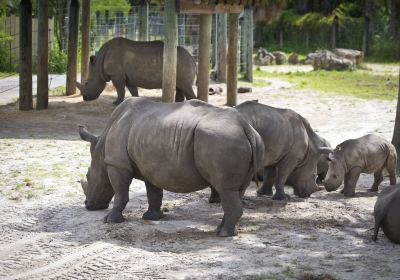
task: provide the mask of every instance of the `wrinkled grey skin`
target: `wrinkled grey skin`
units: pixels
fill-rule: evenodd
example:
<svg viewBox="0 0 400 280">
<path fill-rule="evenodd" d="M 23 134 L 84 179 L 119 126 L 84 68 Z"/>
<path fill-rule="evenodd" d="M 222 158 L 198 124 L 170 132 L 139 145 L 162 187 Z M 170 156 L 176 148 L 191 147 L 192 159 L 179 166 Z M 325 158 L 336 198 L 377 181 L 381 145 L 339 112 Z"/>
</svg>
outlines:
<svg viewBox="0 0 400 280">
<path fill-rule="evenodd" d="M 381 227 L 384 233 L 392 242 L 400 244 L 400 184 L 396 185 L 390 186 L 382 190 L 378 197 L 374 208 L 375 226 L 373 237 L 371 238 L 376 242 L 379 229 Z"/>
<path fill-rule="evenodd" d="M 328 192 L 338 190 L 344 180 L 344 188 L 342 192 L 346 196 L 354 196 L 355 192 L 356 184 L 361 173 L 374 173 L 374 182 L 369 191 L 377 192 L 379 184 L 383 181 L 383 169 L 386 168 L 390 176 L 390 185 L 396 184 L 396 170 L 397 154 L 394 146 L 384 138 L 371 134 L 369 134 L 362 137 L 345 141 L 337 146 L 333 153 L 329 154 L 329 168 L 323 184 Z"/>
<path fill-rule="evenodd" d="M 276 192 L 272 198 L 276 200 L 286 200 L 290 198 L 284 191 L 284 187 L 285 183 L 293 187 L 296 195 L 303 197 L 307 197 L 319 189 L 316 183 L 317 173 L 317 164 L 322 153 L 326 152 L 326 148 L 319 148 L 321 138 L 315 134 L 307 120 L 292 110 L 282 109 L 275 108 L 252 101 L 247 101 L 235 107 L 245 119 L 260 135 L 264 142 L 265 150 L 263 167 L 263 183 L 261 188 L 256 192 L 260 195 L 272 195 L 272 186 L 275 185 Z M 212 192 L 209 202 L 218 202 L 218 198 L 216 193 Z"/>
<path fill-rule="evenodd" d="M 317 183 L 322 185 L 324 183 L 322 183 L 325 178 L 328 171 L 329 166 L 329 162 L 326 156 L 326 154 L 322 154 L 320 157 L 319 161 L 318 159 L 317 170 L 318 177 L 317 179 Z M 319 147 L 324 147 L 331 148 L 331 144 L 324 138 L 316 134 L 317 135 L 316 140 L 316 145 Z"/>
<path fill-rule="evenodd" d="M 104 89 L 108 81 L 112 81 L 117 91 L 118 97 L 114 104 L 119 104 L 124 100 L 125 94 L 125 87 L 128 88 L 132 96 L 138 96 L 138 87 L 149 89 L 155 89 L 162 88 L 163 48 L 163 42 L 159 41 L 145 42 L 132 41 L 124 38 L 114 38 L 103 45 L 100 49 L 96 57 L 92 56 L 90 59 L 89 70 L 89 77 L 85 84 L 76 83 L 78 88 L 81 92 L 85 101 L 97 99 Z M 176 101 L 183 101 L 185 96 L 187 100 L 197 98 L 192 88 L 197 71 L 197 66 L 192 56 L 182 47 L 178 46 L 177 53 L 177 60 Z"/>
<path fill-rule="evenodd" d="M 142 97 L 133 97 L 127 99 L 115 109 L 103 133 L 98 137 L 91 134 L 84 128 L 80 126 L 80 135 L 82 139 L 91 142 L 91 163 L 87 176 L 87 182 L 81 182 L 86 198 L 86 209 L 93 210 L 106 208 L 114 195 L 114 206 L 105 218 L 105 222 L 118 223 L 124 220 L 122 213 L 129 199 L 129 186 L 133 178 L 145 181 L 149 206 L 148 211 L 143 215 L 143 219 L 158 220 L 163 216 L 161 209 L 163 189 L 174 192 L 185 193 L 196 191 L 213 185 L 221 197 L 224 217 L 217 230 L 218 236 L 231 236 L 236 234 L 235 226 L 242 214 L 242 203 L 241 198 L 252 177 L 263 161 L 264 148 L 262 140 L 255 130 L 232 108 L 218 108 L 198 100 L 171 104 L 154 102 Z"/>
</svg>

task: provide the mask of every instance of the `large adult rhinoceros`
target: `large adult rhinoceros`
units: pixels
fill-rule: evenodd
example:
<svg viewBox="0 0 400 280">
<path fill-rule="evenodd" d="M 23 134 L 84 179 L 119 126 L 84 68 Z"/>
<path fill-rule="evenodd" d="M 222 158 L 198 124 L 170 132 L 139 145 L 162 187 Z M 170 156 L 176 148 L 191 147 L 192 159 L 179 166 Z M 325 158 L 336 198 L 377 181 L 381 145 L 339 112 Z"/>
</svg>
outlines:
<svg viewBox="0 0 400 280">
<path fill-rule="evenodd" d="M 89 77 L 85 84 L 76 83 L 78 88 L 81 92 L 85 101 L 93 100 L 99 97 L 106 85 L 106 82 L 112 81 L 117 91 L 118 97 L 114 104 L 119 104 L 124 100 L 125 92 L 125 87 L 127 87 L 133 96 L 138 96 L 138 87 L 149 89 L 157 89 L 162 88 L 163 54 L 163 41 L 139 42 L 133 41 L 123 38 L 114 38 L 103 45 L 96 56 L 90 56 L 89 73 Z M 177 55 L 176 101 L 183 101 L 185 96 L 187 100 L 197 98 L 192 87 L 194 83 L 197 71 L 197 67 L 193 57 L 182 47 L 178 46 Z"/>
<path fill-rule="evenodd" d="M 295 194 L 301 197 L 308 197 L 312 193 L 319 189 L 316 183 L 317 173 L 317 165 L 323 153 L 328 153 L 332 150 L 321 146 L 321 138 L 312 129 L 308 121 L 294 111 L 287 109 L 280 109 L 261 104 L 253 101 L 247 101 L 235 107 L 249 124 L 258 132 L 263 140 L 265 148 L 263 167 L 263 183 L 261 188 L 256 192 L 260 195 L 273 195 L 272 188 L 275 185 L 276 192 L 272 198 L 276 200 L 285 200 L 290 198 L 284 191 L 284 187 L 285 183 L 293 187 Z M 218 194 L 213 190 L 209 202 L 219 201 Z"/>
<path fill-rule="evenodd" d="M 97 138 L 81 126 L 79 132 L 82 139 L 91 142 L 91 165 L 87 174 L 87 182 L 83 181 L 82 185 L 86 198 L 86 209 L 93 210 L 107 208 L 114 195 L 114 206 L 105 218 L 105 222 L 123 222 L 122 212 L 129 199 L 129 186 L 133 178 L 145 181 L 149 206 L 148 211 L 143 215 L 144 219 L 156 220 L 161 218 L 162 188 L 173 192 L 186 193 L 196 191 L 212 185 L 216 188 L 221 197 L 224 218 L 217 230 L 218 236 L 231 236 L 236 234 L 235 226 L 242 214 L 241 197 L 263 160 L 264 146 L 261 137 L 233 108 L 218 108 L 198 100 L 193 100 L 172 104 L 154 102 L 142 97 L 133 97 L 127 99 L 115 109 L 103 133 Z"/>
</svg>

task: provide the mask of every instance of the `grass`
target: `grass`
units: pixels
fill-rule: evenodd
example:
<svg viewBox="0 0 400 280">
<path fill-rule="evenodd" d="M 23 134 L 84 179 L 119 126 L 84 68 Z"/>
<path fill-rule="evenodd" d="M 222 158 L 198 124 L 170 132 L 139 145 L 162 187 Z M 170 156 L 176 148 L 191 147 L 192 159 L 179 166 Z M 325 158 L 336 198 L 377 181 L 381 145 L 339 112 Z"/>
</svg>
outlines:
<svg viewBox="0 0 400 280">
<path fill-rule="evenodd" d="M 14 75 L 18 75 L 18 73 L 16 72 L 0 72 L 0 78 L 6 77 Z"/>
<path fill-rule="evenodd" d="M 305 72 L 282 73 L 267 73 L 257 69 L 254 73 L 255 78 L 276 78 L 288 81 L 289 83 L 293 84 L 296 89 L 308 89 L 318 91 L 324 93 L 356 97 L 364 99 L 370 99 L 393 100 L 397 99 L 398 89 L 398 77 L 387 75 L 374 75 L 372 71 L 359 70 L 351 72 L 345 71 L 341 72 L 335 71 L 315 71 L 304 73 Z"/>
<path fill-rule="evenodd" d="M 58 87 L 57 87 L 53 89 L 49 90 L 49 96 L 61 96 L 65 95 L 66 87 L 64 86 L 60 86 Z"/>
</svg>

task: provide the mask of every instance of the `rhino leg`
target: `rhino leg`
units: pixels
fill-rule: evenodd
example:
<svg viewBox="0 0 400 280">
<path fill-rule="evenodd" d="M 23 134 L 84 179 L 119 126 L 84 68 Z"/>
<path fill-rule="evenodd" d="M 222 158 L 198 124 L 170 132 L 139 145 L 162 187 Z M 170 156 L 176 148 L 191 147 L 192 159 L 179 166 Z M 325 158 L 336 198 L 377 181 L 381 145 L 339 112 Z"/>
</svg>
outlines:
<svg viewBox="0 0 400 280">
<path fill-rule="evenodd" d="M 188 100 L 192 99 L 196 99 L 197 98 L 195 94 L 191 85 L 189 86 L 187 86 L 183 88 L 180 88 L 180 89 L 186 98 Z"/>
<path fill-rule="evenodd" d="M 128 170 L 117 168 L 112 166 L 108 166 L 107 169 L 108 176 L 115 194 L 114 195 L 114 200 L 113 207 L 109 213 L 104 217 L 104 222 L 109 223 L 119 223 L 125 220 L 123 216 L 122 212 L 129 200 L 129 187 L 131 183 L 132 179 L 132 175 Z"/>
<path fill-rule="evenodd" d="M 211 193 L 209 199 L 209 203 L 220 203 L 221 201 L 221 199 L 218 193 L 215 189 L 216 188 L 210 187 Z"/>
<path fill-rule="evenodd" d="M 343 192 L 344 196 L 350 197 L 354 197 L 355 196 L 355 192 L 356 184 L 358 180 L 361 173 L 361 168 L 359 167 L 354 167 L 356 168 L 352 168 L 349 172 L 345 174 L 344 181 L 344 187 Z"/>
<path fill-rule="evenodd" d="M 276 168 L 275 187 L 276 191 L 272 198 L 274 199 L 272 200 L 289 200 L 290 196 L 284 193 L 284 184 L 285 184 L 288 177 L 293 171 L 295 168 L 297 164 L 297 160 L 288 157 L 279 162 L 279 163 Z"/>
<path fill-rule="evenodd" d="M 382 170 L 375 172 L 374 175 L 374 182 L 372 186 L 367 190 L 371 192 L 376 192 L 378 191 L 378 187 L 381 182 L 383 181 L 383 177 Z"/>
<path fill-rule="evenodd" d="M 129 86 L 131 85 L 127 86 L 129 91 L 130 91 L 131 95 L 131 96 L 138 97 L 138 88 L 135 86 Z"/>
<path fill-rule="evenodd" d="M 238 191 L 233 191 L 223 190 L 219 192 L 221 198 L 221 202 L 224 213 L 223 219 L 221 223 L 217 229 L 217 235 L 220 237 L 224 237 L 237 235 L 236 225 L 243 213 L 242 205 L 242 201 L 240 195 Z"/>
<path fill-rule="evenodd" d="M 183 91 L 177 88 L 176 91 L 175 102 L 181 102 L 185 101 L 185 97 Z"/>
<path fill-rule="evenodd" d="M 386 168 L 389 174 L 390 178 L 390 185 L 395 185 L 397 182 L 396 174 L 397 156 L 390 156 L 387 161 Z"/>
<path fill-rule="evenodd" d="M 382 219 L 377 219 L 375 216 L 375 223 L 374 232 L 372 238 L 372 240 L 376 242 L 377 240 L 377 236 L 379 231 L 381 220 Z"/>
<path fill-rule="evenodd" d="M 125 95 L 125 87 L 126 83 L 124 79 L 120 78 L 112 78 L 113 85 L 114 85 L 117 91 L 117 96 L 118 94 L 117 100 L 112 104 L 117 105 L 124 101 Z"/>
<path fill-rule="evenodd" d="M 273 190 L 272 189 L 275 179 L 275 168 L 274 166 L 270 166 L 268 167 L 264 167 L 263 176 L 263 183 L 261 187 L 257 190 L 257 194 L 258 196 L 262 196 L 267 195 L 265 196 L 270 196 L 273 194 Z"/>
<path fill-rule="evenodd" d="M 143 214 L 142 218 L 145 220 L 160 220 L 164 216 L 162 211 L 161 210 L 162 201 L 163 195 L 163 190 L 155 186 L 149 182 L 145 182 L 147 192 L 148 204 L 148 210 Z"/>
</svg>

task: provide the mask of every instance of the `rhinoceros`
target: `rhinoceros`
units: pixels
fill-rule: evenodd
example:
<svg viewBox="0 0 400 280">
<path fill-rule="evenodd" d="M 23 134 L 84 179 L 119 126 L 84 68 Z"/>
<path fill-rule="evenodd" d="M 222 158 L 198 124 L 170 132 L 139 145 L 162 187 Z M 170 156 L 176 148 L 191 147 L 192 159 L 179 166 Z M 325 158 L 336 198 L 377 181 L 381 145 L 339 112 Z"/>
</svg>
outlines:
<svg viewBox="0 0 400 280">
<path fill-rule="evenodd" d="M 382 172 L 386 168 L 390 176 L 390 185 L 396 184 L 396 173 L 397 155 L 395 147 L 391 143 L 385 139 L 376 135 L 369 134 L 359 138 L 347 140 L 338 145 L 328 156 L 329 164 L 329 168 L 323 183 L 328 192 L 337 190 L 344 180 L 344 188 L 342 191 L 345 196 L 354 196 L 357 182 L 361 173 L 374 173 L 374 182 L 369 191 L 376 192 L 380 183 L 384 180 Z"/>
<path fill-rule="evenodd" d="M 324 147 L 320 147 L 321 139 L 312 129 L 308 121 L 294 111 L 287 109 L 280 109 L 261 104 L 254 101 L 247 101 L 235 107 L 249 124 L 258 132 L 263 140 L 265 148 L 264 161 L 261 167 L 263 167 L 263 182 L 262 187 L 256 192 L 260 195 L 272 195 L 272 187 L 275 183 L 276 192 L 272 199 L 279 200 L 284 200 L 289 199 L 289 195 L 285 194 L 284 189 L 285 183 L 293 187 L 296 195 L 303 197 L 308 197 L 312 193 L 319 189 L 316 183 L 317 173 L 317 164 L 322 154 L 331 151 Z M 218 202 L 218 195 L 213 189 L 209 202 Z"/>
<path fill-rule="evenodd" d="M 90 56 L 89 75 L 85 84 L 75 83 L 81 92 L 85 101 L 93 100 L 99 97 L 106 85 L 106 82 L 112 81 L 117 91 L 118 97 L 114 104 L 120 104 L 124 99 L 126 86 L 128 88 L 132 96 L 138 96 L 138 87 L 149 89 L 157 89 L 162 88 L 163 66 L 163 41 L 139 42 L 133 41 L 123 38 L 114 38 L 103 45 L 96 56 Z M 197 67 L 193 57 L 182 47 L 178 45 L 177 55 L 176 101 L 183 101 L 185 96 L 188 99 L 193 99 L 197 97 L 192 89 L 197 71 Z"/>
<path fill-rule="evenodd" d="M 374 233 L 372 239 L 376 242 L 379 229 L 381 227 L 384 233 L 392 242 L 400 244 L 400 220 L 399 216 L 400 210 L 400 185 L 393 185 L 383 189 L 378 196 L 374 209 L 375 222 L 375 226 Z"/>
<path fill-rule="evenodd" d="M 144 180 L 146 187 L 149 206 L 148 211 L 144 213 L 143 219 L 158 220 L 164 215 L 160 209 L 162 201 L 162 189 L 174 192 L 185 193 L 197 191 L 212 185 L 216 188 L 221 197 L 224 217 L 217 230 L 217 236 L 231 236 L 236 234 L 235 226 L 242 214 L 241 197 L 256 171 L 263 161 L 264 147 L 261 137 L 241 116 L 237 111 L 231 108 L 219 108 L 197 100 L 172 104 L 154 102 L 143 97 L 132 97 L 127 99 L 114 110 L 102 134 L 98 137 L 90 133 L 81 126 L 79 130 L 81 139 L 91 142 L 91 164 L 87 174 L 87 181 L 81 181 L 86 198 L 85 202 L 87 210 L 106 209 L 114 195 L 113 209 L 105 216 L 104 222 L 118 223 L 124 220 L 122 213 L 129 199 L 129 186 L 133 178 Z"/>
</svg>

